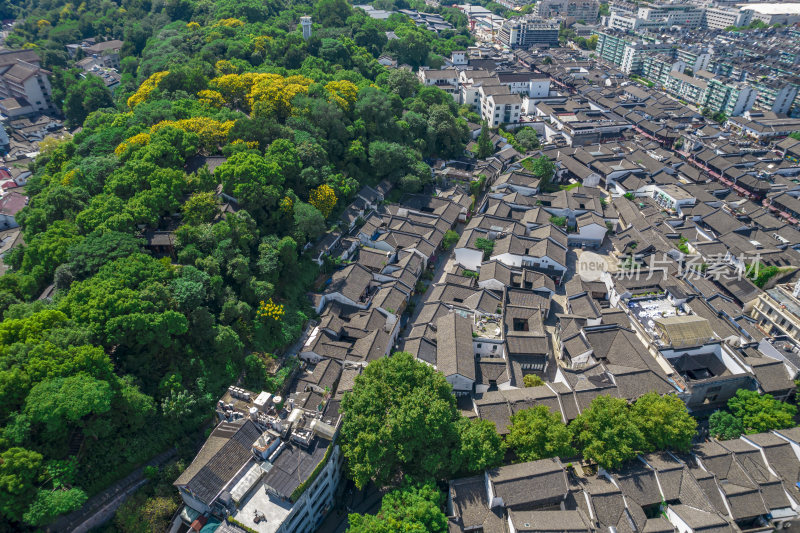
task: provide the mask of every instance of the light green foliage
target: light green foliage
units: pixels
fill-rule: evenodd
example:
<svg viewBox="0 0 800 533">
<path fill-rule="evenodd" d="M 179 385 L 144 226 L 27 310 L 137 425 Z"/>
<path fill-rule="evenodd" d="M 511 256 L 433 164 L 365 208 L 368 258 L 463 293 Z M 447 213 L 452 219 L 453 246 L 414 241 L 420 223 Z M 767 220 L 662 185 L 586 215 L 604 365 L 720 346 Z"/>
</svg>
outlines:
<svg viewBox="0 0 800 533">
<path fill-rule="evenodd" d="M 11 520 L 20 520 L 27 506 L 36 494 L 36 483 L 41 467 L 42 455 L 36 452 L 17 447 L 7 449 L 0 454 L 0 512 Z"/>
<path fill-rule="evenodd" d="M 650 392 L 637 399 L 631 408 L 631 415 L 641 431 L 651 451 L 662 450 L 687 451 L 691 446 L 697 427 L 697 422 L 688 412 L 683 400 L 672 394 L 662 396 L 654 392 Z"/>
<path fill-rule="evenodd" d="M 43 430 L 47 432 L 65 434 L 70 423 L 78 422 L 84 417 L 91 414 L 101 414 L 107 412 L 111 406 L 112 392 L 109 384 L 82 374 L 78 374 L 64 378 L 56 378 L 43 381 L 33 387 L 28 395 L 25 406 L 25 413 L 30 416 L 31 421 L 42 425 Z"/>
<path fill-rule="evenodd" d="M 535 387 L 540 386 L 545 384 L 541 377 L 535 374 L 528 374 L 523 377 L 523 382 L 525 387 Z"/>
<path fill-rule="evenodd" d="M 794 426 L 794 418 L 798 409 L 793 405 L 777 400 L 771 395 L 748 390 L 740 389 L 728 402 L 728 408 L 733 416 L 741 420 L 743 428 L 747 434 L 764 432 L 776 429 L 782 429 Z"/>
<path fill-rule="evenodd" d="M 216 200 L 213 193 L 209 192 L 200 192 L 192 195 L 182 206 L 183 220 L 185 223 L 194 225 L 198 224 L 211 222 L 219 213 Z"/>
<path fill-rule="evenodd" d="M 531 461 L 558 456 L 572 456 L 575 452 L 571 445 L 572 438 L 569 429 L 562 421 L 560 415 L 551 412 L 547 406 L 540 405 L 529 409 L 524 409 L 512 415 L 508 435 L 506 441 L 508 445 L 516 454 L 520 462 Z"/>
<path fill-rule="evenodd" d="M 475 242 L 475 247 L 484 252 L 484 260 L 489 259 L 494 248 L 494 241 L 488 239 L 482 238 L 477 238 Z"/>
<path fill-rule="evenodd" d="M 448 250 L 452 248 L 458 241 L 460 237 L 458 233 L 452 230 L 448 230 L 443 237 L 441 246 L 444 250 Z"/>
<path fill-rule="evenodd" d="M 70 512 L 78 508 L 86 502 L 87 496 L 84 491 L 78 488 L 73 488 L 69 489 L 41 490 L 37 493 L 37 496 L 24 516 L 24 521 L 29 524 L 41 526 L 48 523 L 58 515 Z"/>
<path fill-rule="evenodd" d="M 441 509 L 444 499 L 443 494 L 432 484 L 406 486 L 393 491 L 384 496 L 379 512 L 375 515 L 362 515 L 354 513 L 348 516 L 349 526 L 346 533 L 445 533 L 448 529 L 446 516 Z"/>
</svg>

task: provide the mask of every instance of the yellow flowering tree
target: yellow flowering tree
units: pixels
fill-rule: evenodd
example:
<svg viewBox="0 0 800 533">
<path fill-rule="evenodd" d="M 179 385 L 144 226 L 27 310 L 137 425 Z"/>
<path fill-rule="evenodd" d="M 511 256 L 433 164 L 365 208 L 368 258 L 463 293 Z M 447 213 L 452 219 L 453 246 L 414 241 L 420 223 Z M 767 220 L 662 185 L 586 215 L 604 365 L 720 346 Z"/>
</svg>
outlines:
<svg viewBox="0 0 800 533">
<path fill-rule="evenodd" d="M 259 145 L 258 141 L 246 141 L 242 139 L 235 139 L 229 144 L 234 145 L 242 145 L 246 147 L 248 149 L 258 149 Z"/>
<path fill-rule="evenodd" d="M 209 89 L 218 92 L 221 96 L 226 104 L 234 108 L 243 106 L 246 102 L 246 98 L 251 89 L 256 78 L 260 74 L 254 73 L 235 74 L 225 74 L 211 80 L 209 84 Z"/>
<path fill-rule="evenodd" d="M 333 81 L 326 84 L 325 88 L 328 94 L 330 100 L 334 102 L 347 112 L 351 109 L 357 98 L 358 91 L 358 87 L 350 81 L 344 80 Z"/>
<path fill-rule="evenodd" d="M 326 219 L 331 214 L 337 202 L 337 198 L 333 189 L 325 183 L 312 190 L 309 197 L 309 203 L 320 211 Z"/>
<path fill-rule="evenodd" d="M 187 23 L 187 28 L 192 31 L 196 31 L 200 29 L 202 27 L 196 22 L 191 22 Z"/>
<path fill-rule="evenodd" d="M 234 18 L 226 18 L 228 19 L 223 19 L 217 22 L 214 26 L 220 26 L 233 28 L 243 26 L 244 22 L 238 19 Z"/>
<path fill-rule="evenodd" d="M 261 116 L 277 115 L 285 118 L 291 114 L 291 103 L 294 97 L 300 94 L 306 94 L 314 80 L 298 75 L 286 77 L 274 74 L 265 74 L 254 83 L 247 98 L 254 115 Z"/>
<path fill-rule="evenodd" d="M 255 38 L 253 41 L 254 51 L 264 54 L 266 52 L 268 43 L 272 41 L 272 37 L 262 35 Z"/>
<path fill-rule="evenodd" d="M 147 145 L 150 140 L 150 133 L 140 133 L 133 136 L 118 145 L 115 150 L 115 154 L 119 157 L 121 157 L 131 149 Z"/>
<path fill-rule="evenodd" d="M 241 108 L 247 111 L 253 111 L 255 115 L 277 115 L 285 118 L 292 112 L 291 101 L 297 94 L 306 94 L 313 80 L 299 75 L 285 77 L 278 74 L 266 73 L 249 73 L 223 75 L 211 80 L 209 84 L 209 92 L 203 92 L 200 96 L 205 101 L 219 103 L 217 93 L 225 104 L 233 108 Z"/>
<path fill-rule="evenodd" d="M 184 131 L 196 133 L 200 141 L 201 149 L 207 152 L 213 151 L 226 141 L 229 133 L 234 124 L 234 121 L 228 121 L 222 122 L 206 117 L 199 116 L 176 121 L 162 121 L 151 127 L 151 133 L 154 133 L 166 126 L 171 126 Z"/>
<path fill-rule="evenodd" d="M 161 71 L 153 74 L 146 80 L 141 85 L 137 91 L 132 96 L 128 98 L 127 103 L 128 107 L 132 109 L 141 103 L 145 101 L 152 92 L 152 91 L 156 89 L 161 81 L 169 74 L 169 71 Z"/>
<path fill-rule="evenodd" d="M 221 75 L 234 74 L 238 73 L 239 69 L 235 64 L 228 60 L 222 59 L 215 62 L 215 68 L 217 72 Z"/>
<path fill-rule="evenodd" d="M 50 22 L 45 19 L 41 19 L 37 21 L 37 28 L 39 32 L 42 36 L 46 35 L 52 26 Z"/>
<path fill-rule="evenodd" d="M 293 200 L 288 196 L 284 196 L 279 203 L 279 208 L 281 212 L 287 215 L 293 214 L 294 204 Z"/>
<path fill-rule="evenodd" d="M 210 90 L 203 90 L 198 92 L 198 101 L 216 108 L 219 108 L 225 105 L 225 100 L 222 96 L 218 91 Z"/>
<path fill-rule="evenodd" d="M 279 322 L 283 317 L 285 313 L 284 305 L 274 303 L 271 297 L 267 302 L 261 301 L 257 313 L 258 317 L 269 320 L 273 320 Z"/>
<path fill-rule="evenodd" d="M 61 180 L 61 184 L 65 186 L 71 186 L 76 178 L 80 176 L 80 171 L 78 168 L 74 168 L 64 173 Z"/>
</svg>

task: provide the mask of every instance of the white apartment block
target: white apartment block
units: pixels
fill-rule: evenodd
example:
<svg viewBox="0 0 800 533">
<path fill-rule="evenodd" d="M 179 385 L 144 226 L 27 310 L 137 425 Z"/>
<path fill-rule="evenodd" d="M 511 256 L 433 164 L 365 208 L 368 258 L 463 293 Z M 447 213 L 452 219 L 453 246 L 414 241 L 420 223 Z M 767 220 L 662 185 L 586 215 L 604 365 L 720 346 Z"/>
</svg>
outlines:
<svg viewBox="0 0 800 533">
<path fill-rule="evenodd" d="M 481 116 L 488 126 L 493 128 L 503 124 L 509 124 L 518 123 L 520 118 L 522 99 L 518 94 L 490 94 L 481 100 Z"/>
<path fill-rule="evenodd" d="M 626 3 L 613 3 L 611 7 L 611 12 L 605 24 L 610 28 L 625 31 L 640 31 L 666 29 L 676 25 L 686 29 L 694 29 L 702 26 L 705 10 L 692 4 L 642 4 L 635 11 Z"/>
<path fill-rule="evenodd" d="M 740 6 L 743 11 L 747 10 L 752 12 L 752 20 L 759 20 L 768 25 L 780 24 L 787 25 L 795 24 L 800 21 L 800 3 L 791 2 L 785 3 L 755 3 Z"/>
<path fill-rule="evenodd" d="M 599 2 L 596 0 L 541 0 L 535 4 L 533 13 L 535 17 L 544 18 L 565 18 L 577 21 L 583 21 L 587 23 L 592 23 L 597 20 L 599 9 Z"/>
<path fill-rule="evenodd" d="M 50 72 L 40 67 L 40 61 L 38 57 L 32 50 L 0 52 L 0 98 L 11 98 L 16 99 L 21 107 L 30 107 L 30 112 L 46 112 L 57 113 L 58 110 L 52 101 L 52 92 L 48 76 Z"/>
<path fill-rule="evenodd" d="M 745 26 L 749 24 L 751 20 L 752 11 L 748 10 L 741 10 L 737 8 L 729 7 L 707 7 L 705 10 L 705 26 L 710 29 L 724 29 L 731 26 Z"/>
<path fill-rule="evenodd" d="M 780 285 L 761 293 L 752 310 L 751 316 L 758 321 L 761 328 L 768 336 L 788 336 L 796 342 L 800 342 L 800 303 L 798 289 L 800 285 L 793 287 L 789 285 Z"/>
<path fill-rule="evenodd" d="M 432 69 L 421 69 L 417 75 L 421 84 L 428 86 L 434 86 L 438 87 L 452 96 L 458 103 L 459 97 L 458 81 L 459 75 L 459 71 L 455 69 L 434 70 Z"/>
</svg>

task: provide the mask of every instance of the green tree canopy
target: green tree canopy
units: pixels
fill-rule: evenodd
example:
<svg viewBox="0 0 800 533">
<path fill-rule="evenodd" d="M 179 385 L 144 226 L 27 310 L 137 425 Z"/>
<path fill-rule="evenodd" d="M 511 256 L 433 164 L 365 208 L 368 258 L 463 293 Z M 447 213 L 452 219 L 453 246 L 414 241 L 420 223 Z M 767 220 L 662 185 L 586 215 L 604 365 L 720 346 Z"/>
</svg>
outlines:
<svg viewBox="0 0 800 533">
<path fill-rule="evenodd" d="M 562 421 L 560 415 L 551 412 L 547 406 L 540 405 L 532 408 L 521 410 L 511 416 L 511 423 L 506 441 L 509 446 L 516 454 L 520 461 L 531 461 L 558 456 L 572 456 L 575 452 L 571 445 L 572 437 L 568 428 Z"/>
<path fill-rule="evenodd" d="M 79 374 L 68 377 L 49 379 L 41 382 L 32 388 L 26 400 L 25 412 L 30 416 L 32 422 L 42 424 L 46 431 L 54 433 L 66 434 L 70 424 L 78 422 L 84 417 L 91 414 L 101 414 L 107 412 L 111 407 L 112 391 L 110 386 L 107 382 L 95 379 L 84 374 Z"/>
<path fill-rule="evenodd" d="M 539 142 L 538 135 L 534 129 L 529 127 L 524 127 L 516 130 L 515 135 L 516 142 L 526 150 L 532 150 L 539 147 Z"/>
<path fill-rule="evenodd" d="M 535 175 L 540 178 L 540 184 L 539 186 L 541 190 L 546 191 L 550 188 L 552 180 L 555 175 L 556 169 L 555 163 L 546 156 L 543 155 L 532 160 L 530 168 Z"/>
<path fill-rule="evenodd" d="M 740 420 L 746 434 L 765 432 L 775 429 L 782 429 L 795 426 L 794 417 L 797 412 L 797 408 L 790 404 L 776 400 L 771 394 L 761 394 L 757 391 L 741 389 L 728 402 L 728 407 L 732 415 Z"/>
<path fill-rule="evenodd" d="M 12 447 L 7 449 L 0 454 L 0 512 L 11 520 L 20 520 L 25 510 L 36 495 L 36 482 L 40 472 L 42 461 L 42 455 L 36 452 L 17 447 Z"/>
<path fill-rule="evenodd" d="M 81 125 L 88 115 L 92 112 L 105 107 L 113 107 L 113 101 L 110 93 L 102 79 L 91 74 L 85 74 L 83 78 L 78 79 L 74 78 L 72 82 L 68 83 L 63 105 L 63 112 L 69 124 L 74 125 Z"/>
<path fill-rule="evenodd" d="M 605 395 L 601 395 L 595 398 L 587 409 L 582 412 L 569 426 L 577 446 L 585 458 L 593 461 L 605 468 L 615 468 L 634 457 L 646 448 L 647 444 L 640 428 L 632 416 L 626 400 Z"/>
<path fill-rule="evenodd" d="M 662 450 L 687 451 L 691 446 L 693 438 L 696 434 L 697 424 L 696 420 L 689 414 L 683 401 L 673 394 L 662 396 L 655 392 L 650 392 L 637 399 L 631 409 L 631 415 L 641 431 L 651 451 Z"/>
<path fill-rule="evenodd" d="M 545 384 L 541 377 L 535 374 L 528 374 L 523 377 L 523 383 L 525 387 L 534 387 L 541 386 Z"/>
<path fill-rule="evenodd" d="M 481 472 L 485 469 L 498 466 L 502 463 L 506 448 L 505 444 L 497 432 L 494 422 L 478 419 L 469 420 L 462 417 L 457 423 L 459 433 L 460 447 L 457 456 L 453 461 L 453 472 L 460 471 L 467 473 L 474 473 Z"/>
<path fill-rule="evenodd" d="M 183 220 L 185 223 L 194 225 L 198 224 L 211 222 L 219 213 L 216 199 L 213 192 L 199 192 L 193 194 L 182 206 Z"/>
<path fill-rule="evenodd" d="M 740 437 L 744 432 L 744 428 L 740 419 L 732 415 L 729 411 L 717 410 L 709 418 L 709 431 L 712 436 L 718 439 L 725 440 L 734 439 Z"/>
<path fill-rule="evenodd" d="M 481 129 L 480 133 L 477 140 L 477 150 L 476 154 L 478 158 L 483 159 L 487 158 L 494 153 L 494 146 L 490 138 L 490 134 L 485 124 Z"/>
<path fill-rule="evenodd" d="M 456 244 L 460 238 L 460 235 L 456 232 L 452 230 L 448 230 L 443 237 L 441 245 L 444 250 L 448 250 L 452 248 Z"/>
<path fill-rule="evenodd" d="M 388 493 L 382 500 L 380 511 L 375 515 L 362 515 L 354 513 L 349 515 L 349 526 L 346 533 L 445 533 L 448 529 L 446 517 L 441 509 L 444 498 L 441 492 L 432 484 L 406 486 Z"/>
<path fill-rule="evenodd" d="M 341 429 L 341 443 L 343 454 L 348 462 L 349 474 L 359 488 L 363 487 L 371 480 L 380 486 L 399 482 L 405 475 L 415 480 L 442 479 L 452 471 L 452 453 L 458 449 L 459 437 L 456 422 L 459 417 L 451 387 L 442 374 L 406 352 L 396 352 L 392 356 L 372 361 L 357 378 L 352 391 L 346 394 L 342 402 L 343 421 Z"/>
</svg>

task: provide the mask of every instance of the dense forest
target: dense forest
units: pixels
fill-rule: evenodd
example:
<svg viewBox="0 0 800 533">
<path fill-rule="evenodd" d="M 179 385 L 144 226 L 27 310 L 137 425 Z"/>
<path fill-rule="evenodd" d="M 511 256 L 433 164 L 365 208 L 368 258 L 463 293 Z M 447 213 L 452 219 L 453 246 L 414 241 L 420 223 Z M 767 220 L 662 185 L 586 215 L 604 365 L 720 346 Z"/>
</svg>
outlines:
<svg viewBox="0 0 800 533">
<path fill-rule="evenodd" d="M 12 268 L 0 283 L 0 530 L 18 531 L 46 524 L 163 450 L 193 442 L 221 392 L 247 369 L 248 380 L 263 385 L 265 360 L 298 337 L 312 311 L 305 298 L 320 270 L 301 252 L 330 227 L 361 186 L 389 179 L 399 191 L 420 191 L 432 178 L 424 158 L 462 154 L 468 134 L 464 112 L 440 89 L 420 86 L 411 71 L 386 69 L 375 60 L 385 52 L 414 67 L 441 61 L 441 56 L 471 43 L 462 14 L 444 9 L 457 29 L 437 38 L 399 14 L 378 22 L 341 0 L 324 0 L 314 3 L 249 0 L 84 1 L 78 5 L 60 0 L 28 1 L 11 9 L 19 21 L 7 39 L 7 46 L 35 48 L 53 74 L 54 92 L 75 135 L 43 144 L 27 186 L 30 203 L 19 215 L 25 243 L 4 258 Z M 89 37 L 123 39 L 121 84 L 112 96 L 97 78 L 80 76 L 70 65 L 64 45 Z M 175 257 L 157 257 L 146 251 L 144 235 L 156 229 L 175 230 Z M 296 22 L 308 13 L 314 18 L 313 37 L 305 41 Z M 213 172 L 198 163 L 208 156 L 227 157 Z M 236 198 L 239 210 L 221 213 L 223 198 Z M 52 299 L 36 299 L 52 283 L 56 290 Z"/>
</svg>

